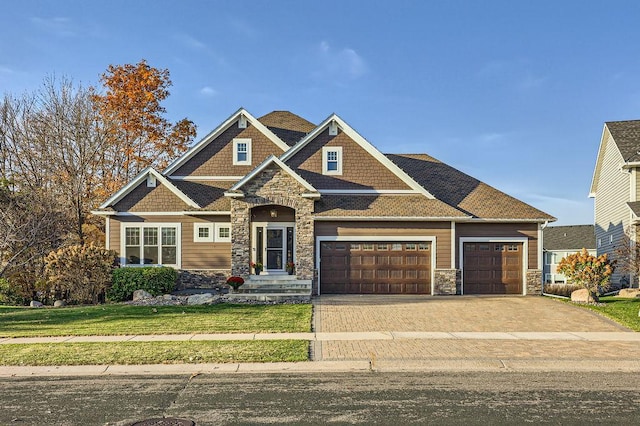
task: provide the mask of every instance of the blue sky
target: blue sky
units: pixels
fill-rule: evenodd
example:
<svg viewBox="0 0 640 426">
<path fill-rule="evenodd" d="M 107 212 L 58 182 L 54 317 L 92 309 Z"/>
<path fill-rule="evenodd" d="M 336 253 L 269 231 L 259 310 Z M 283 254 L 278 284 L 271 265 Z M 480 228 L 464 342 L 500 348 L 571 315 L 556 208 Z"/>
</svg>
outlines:
<svg viewBox="0 0 640 426">
<path fill-rule="evenodd" d="M 557 224 L 593 223 L 593 203 L 587 197 L 604 121 L 640 119 L 640 3 L 636 1 L 402 1 L 162 1 L 63 1 L 20 1 L 4 2 L 0 19 L 0 92 L 17 94 L 38 89 L 46 75 L 69 76 L 77 83 L 96 85 L 109 64 L 136 63 L 144 58 L 154 67 L 170 69 L 173 86 L 165 106 L 172 121 L 186 117 L 197 123 L 199 136 L 206 134 L 241 106 L 257 117 L 274 110 L 289 110 L 317 124 L 334 111 L 384 153 L 427 153 L 558 218 Z"/>
</svg>

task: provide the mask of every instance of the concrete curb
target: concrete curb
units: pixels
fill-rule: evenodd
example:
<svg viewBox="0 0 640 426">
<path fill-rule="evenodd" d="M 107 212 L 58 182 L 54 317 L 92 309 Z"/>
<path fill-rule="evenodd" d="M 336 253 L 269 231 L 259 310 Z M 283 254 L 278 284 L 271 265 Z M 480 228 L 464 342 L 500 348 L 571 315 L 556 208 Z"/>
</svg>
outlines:
<svg viewBox="0 0 640 426">
<path fill-rule="evenodd" d="M 20 366 L 0 367 L 0 377 L 24 378 L 29 377 L 94 376 L 148 376 L 218 374 L 281 374 L 343 372 L 375 373 L 408 372 L 531 372 L 625 372 L 636 373 L 640 372 L 640 361 L 634 360 L 616 364 L 606 360 L 546 360 L 524 359 L 433 359 L 421 361 L 376 361 L 366 360 L 303 362 L 295 363 L 251 363 L 205 364 L 131 365 L 46 366 Z"/>
</svg>

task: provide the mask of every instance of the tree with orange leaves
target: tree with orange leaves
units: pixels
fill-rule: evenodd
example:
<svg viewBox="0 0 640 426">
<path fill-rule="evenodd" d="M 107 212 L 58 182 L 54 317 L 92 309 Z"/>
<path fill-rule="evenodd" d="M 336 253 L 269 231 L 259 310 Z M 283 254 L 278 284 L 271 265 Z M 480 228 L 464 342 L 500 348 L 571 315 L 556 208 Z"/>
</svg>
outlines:
<svg viewBox="0 0 640 426">
<path fill-rule="evenodd" d="M 594 301 L 598 300 L 597 296 L 599 288 L 604 289 L 608 288 L 611 276 L 615 268 L 615 261 L 611 262 L 605 254 L 597 257 L 589 254 L 584 247 L 580 252 L 567 256 L 561 260 L 557 267 L 557 271 L 565 275 L 570 281 L 583 287 L 589 292 L 589 298 Z"/>
<path fill-rule="evenodd" d="M 167 111 L 160 103 L 169 96 L 168 87 L 172 85 L 168 70 L 151 67 L 144 59 L 136 64 L 110 65 L 100 79 L 105 89 L 104 94 L 95 94 L 94 99 L 110 137 L 109 148 L 104 152 L 105 174 L 103 178 L 103 186 L 104 196 L 109 195 L 131 179 L 147 166 L 163 168 L 177 156 L 187 150 L 196 133 L 195 124 L 185 118 L 172 125 L 163 115 Z"/>
</svg>

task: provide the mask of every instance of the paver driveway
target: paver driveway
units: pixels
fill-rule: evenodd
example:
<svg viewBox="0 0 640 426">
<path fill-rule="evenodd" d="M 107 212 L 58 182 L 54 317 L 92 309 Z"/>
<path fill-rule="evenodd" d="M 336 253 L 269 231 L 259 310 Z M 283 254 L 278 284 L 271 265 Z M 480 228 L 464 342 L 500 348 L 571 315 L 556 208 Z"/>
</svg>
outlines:
<svg viewBox="0 0 640 426">
<path fill-rule="evenodd" d="M 389 296 L 347 295 L 324 295 L 314 299 L 314 331 L 323 332 L 409 331 L 456 332 L 591 332 L 622 331 L 626 329 L 595 313 L 569 305 L 560 301 L 538 296 L 517 296 L 513 297 L 495 296 L 467 296 L 445 297 L 398 295 Z"/>
</svg>

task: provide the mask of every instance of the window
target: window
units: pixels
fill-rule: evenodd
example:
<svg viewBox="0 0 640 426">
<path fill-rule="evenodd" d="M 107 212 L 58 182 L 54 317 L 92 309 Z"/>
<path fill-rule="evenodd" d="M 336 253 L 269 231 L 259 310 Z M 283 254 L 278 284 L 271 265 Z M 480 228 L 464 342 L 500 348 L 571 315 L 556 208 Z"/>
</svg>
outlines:
<svg viewBox="0 0 640 426">
<path fill-rule="evenodd" d="M 127 225 L 123 225 L 124 245 L 122 252 L 124 253 L 123 265 L 163 265 L 179 267 L 178 258 L 178 244 L 180 229 L 180 224 L 164 224 L 144 223 L 146 224 Z"/>
<path fill-rule="evenodd" d="M 219 223 L 215 225 L 215 242 L 231 242 L 231 236 L 230 225 L 228 224 L 223 223 Z"/>
<path fill-rule="evenodd" d="M 393 243 L 391 246 L 391 250 L 394 251 L 402 251 L 402 244 L 400 243 Z"/>
<path fill-rule="evenodd" d="M 362 250 L 367 251 L 373 251 L 374 249 L 374 245 L 369 243 L 363 243 L 362 246 Z"/>
<path fill-rule="evenodd" d="M 360 244 L 355 243 L 351 243 L 350 245 L 350 249 L 353 250 L 360 250 Z"/>
<path fill-rule="evenodd" d="M 328 175 L 342 175 L 342 147 L 323 147 L 323 174 Z"/>
<path fill-rule="evenodd" d="M 410 251 L 415 251 L 417 249 L 417 245 L 414 243 L 409 243 L 405 244 L 405 250 Z"/>
<path fill-rule="evenodd" d="M 194 242 L 213 242 L 214 240 L 213 228 L 213 224 L 209 223 L 205 223 L 201 224 L 197 222 L 194 226 Z"/>
<path fill-rule="evenodd" d="M 418 247 L 419 251 L 425 251 L 429 250 L 429 244 L 427 243 L 419 243 Z"/>
<path fill-rule="evenodd" d="M 602 245 L 602 239 L 600 238 L 598 238 L 597 243 L 599 249 Z"/>
<path fill-rule="evenodd" d="M 247 138 L 237 138 L 233 140 L 233 165 L 251 165 L 251 139 Z"/>
<path fill-rule="evenodd" d="M 384 251 L 388 250 L 388 244 L 378 244 L 377 246 L 377 250 L 380 251 Z"/>
</svg>

